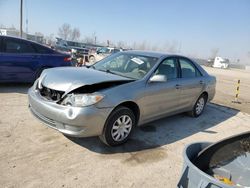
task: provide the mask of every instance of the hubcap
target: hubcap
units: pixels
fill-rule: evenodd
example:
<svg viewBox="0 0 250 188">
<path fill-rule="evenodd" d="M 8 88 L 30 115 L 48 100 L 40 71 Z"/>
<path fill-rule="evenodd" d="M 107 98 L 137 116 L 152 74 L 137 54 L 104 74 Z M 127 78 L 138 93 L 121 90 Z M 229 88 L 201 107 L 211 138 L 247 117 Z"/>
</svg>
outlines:
<svg viewBox="0 0 250 188">
<path fill-rule="evenodd" d="M 125 139 L 129 134 L 131 130 L 132 126 L 132 122 L 131 118 L 127 115 L 123 115 L 119 117 L 114 123 L 111 130 L 111 133 L 113 140 L 117 141 L 121 141 Z"/>
<path fill-rule="evenodd" d="M 198 114 L 199 115 L 202 111 L 204 107 L 205 101 L 203 97 L 199 99 L 196 105 L 196 114 Z"/>
</svg>

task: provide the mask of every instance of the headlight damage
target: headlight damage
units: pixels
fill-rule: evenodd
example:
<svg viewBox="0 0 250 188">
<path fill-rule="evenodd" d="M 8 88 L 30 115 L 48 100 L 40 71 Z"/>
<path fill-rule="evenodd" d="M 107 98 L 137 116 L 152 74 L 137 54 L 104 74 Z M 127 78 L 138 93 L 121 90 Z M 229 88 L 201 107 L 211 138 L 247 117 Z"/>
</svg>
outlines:
<svg viewBox="0 0 250 188">
<path fill-rule="evenodd" d="M 75 94 L 71 93 L 73 94 L 68 94 L 66 98 L 63 100 L 61 104 L 64 105 L 72 106 L 76 107 L 80 107 L 89 106 L 95 104 L 100 101 L 104 98 L 104 95 L 98 93 L 88 94 Z"/>
</svg>

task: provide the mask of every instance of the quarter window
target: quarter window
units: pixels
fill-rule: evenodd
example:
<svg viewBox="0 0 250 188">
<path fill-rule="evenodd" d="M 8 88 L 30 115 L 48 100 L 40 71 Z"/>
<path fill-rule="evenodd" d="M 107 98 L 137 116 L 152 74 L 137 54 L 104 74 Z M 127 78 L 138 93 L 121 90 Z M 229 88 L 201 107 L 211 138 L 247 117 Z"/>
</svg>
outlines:
<svg viewBox="0 0 250 188">
<path fill-rule="evenodd" d="M 35 51 L 33 47 L 28 43 L 27 42 L 15 39 L 6 39 L 5 42 L 6 46 L 5 47 L 5 52 L 8 53 L 35 53 Z"/>
<path fill-rule="evenodd" d="M 174 79 L 178 77 L 177 67 L 177 63 L 175 59 L 171 58 L 164 60 L 159 66 L 157 70 L 156 69 L 156 74 L 160 75 L 164 75 L 167 76 L 167 80 L 169 80 Z"/>
<path fill-rule="evenodd" d="M 192 78 L 196 77 L 201 76 L 200 72 L 197 69 L 193 64 L 192 62 L 186 59 L 180 59 L 179 62 L 180 62 L 181 72 L 182 78 Z"/>
</svg>

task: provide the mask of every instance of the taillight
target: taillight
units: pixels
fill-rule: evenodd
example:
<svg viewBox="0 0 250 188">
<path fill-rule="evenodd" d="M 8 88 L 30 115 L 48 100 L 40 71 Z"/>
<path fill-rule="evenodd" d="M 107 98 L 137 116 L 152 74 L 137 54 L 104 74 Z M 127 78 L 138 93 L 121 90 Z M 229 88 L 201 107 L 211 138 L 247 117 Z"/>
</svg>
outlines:
<svg viewBox="0 0 250 188">
<path fill-rule="evenodd" d="M 70 62 L 71 61 L 71 57 L 65 57 L 64 60 L 64 62 Z"/>
</svg>

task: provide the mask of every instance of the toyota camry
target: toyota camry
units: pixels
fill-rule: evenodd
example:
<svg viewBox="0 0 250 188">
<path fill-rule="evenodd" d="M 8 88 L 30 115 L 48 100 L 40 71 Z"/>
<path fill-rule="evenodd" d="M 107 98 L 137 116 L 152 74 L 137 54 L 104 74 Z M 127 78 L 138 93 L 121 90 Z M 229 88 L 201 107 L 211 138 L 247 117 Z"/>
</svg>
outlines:
<svg viewBox="0 0 250 188">
<path fill-rule="evenodd" d="M 192 60 L 184 56 L 150 52 L 138 51 L 127 51 L 117 53 L 106 58 L 89 67 L 80 67 L 82 68 L 70 67 L 52 68 L 43 71 L 41 75 L 35 82 L 28 92 L 29 100 L 29 107 L 33 115 L 50 127 L 57 130 L 66 135 L 74 137 L 82 137 L 99 136 L 104 143 L 111 146 L 118 145 L 126 142 L 135 126 L 140 126 L 154 120 L 164 117 L 179 113 L 186 112 L 192 116 L 197 117 L 201 115 L 207 102 L 213 99 L 215 92 L 216 79 L 208 74 L 202 67 Z"/>
</svg>

